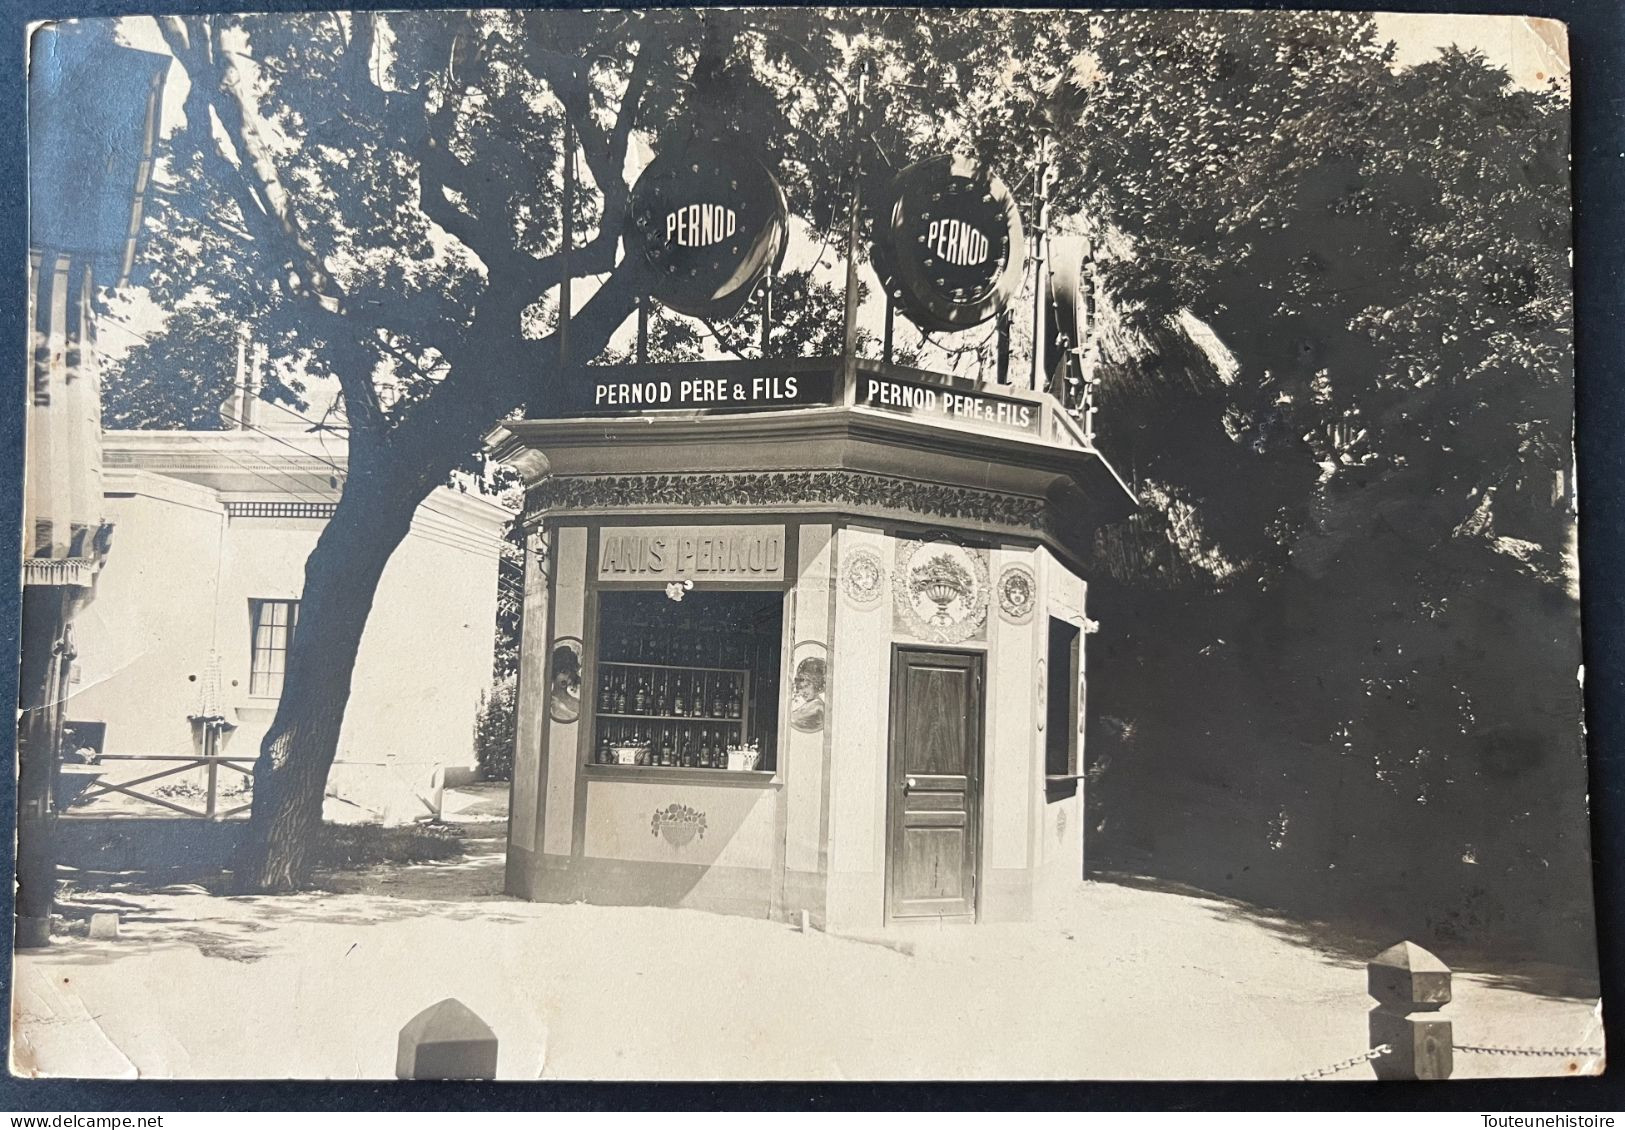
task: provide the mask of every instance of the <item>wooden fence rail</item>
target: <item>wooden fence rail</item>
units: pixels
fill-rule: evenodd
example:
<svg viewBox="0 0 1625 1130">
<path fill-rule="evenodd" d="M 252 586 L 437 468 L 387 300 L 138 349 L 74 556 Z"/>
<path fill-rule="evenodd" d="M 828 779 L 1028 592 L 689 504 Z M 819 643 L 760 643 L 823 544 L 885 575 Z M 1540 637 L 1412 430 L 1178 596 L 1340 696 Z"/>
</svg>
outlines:
<svg viewBox="0 0 1625 1130">
<path fill-rule="evenodd" d="M 252 783 L 254 759 L 217 756 L 160 754 L 102 754 L 95 765 L 63 764 L 59 771 L 62 775 L 92 777 L 92 783 L 76 797 L 78 801 L 87 801 L 115 793 L 122 794 L 181 815 L 198 819 L 221 820 L 249 811 L 252 803 L 243 803 L 222 810 L 219 775 L 222 769 L 234 771 Z M 202 809 L 193 808 L 139 788 L 165 778 L 177 776 L 199 768 L 207 770 Z M 113 762 L 173 763 L 166 768 L 126 781 L 108 781 L 105 765 Z M 76 813 L 63 804 L 59 814 L 67 818 L 92 817 L 94 813 Z"/>
</svg>

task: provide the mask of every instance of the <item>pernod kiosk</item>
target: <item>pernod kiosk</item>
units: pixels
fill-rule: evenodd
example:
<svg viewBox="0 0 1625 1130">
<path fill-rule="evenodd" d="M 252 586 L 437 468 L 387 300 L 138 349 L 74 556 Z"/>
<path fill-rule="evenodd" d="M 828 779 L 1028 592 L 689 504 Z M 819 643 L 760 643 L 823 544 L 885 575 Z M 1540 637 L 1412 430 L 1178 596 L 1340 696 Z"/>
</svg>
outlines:
<svg viewBox="0 0 1625 1130">
<path fill-rule="evenodd" d="M 851 355 L 582 368 L 571 398 L 493 435 L 495 451 L 526 473 L 527 564 L 507 891 L 540 900 L 700 908 L 856 931 L 919 919 L 1019 919 L 1082 876 L 1086 585 L 1079 566 L 1096 526 L 1128 512 L 1130 494 L 1092 445 L 1085 412 L 1044 389 L 982 384 Z M 782 254 L 787 230 L 785 199 L 771 173 L 753 156 L 722 142 L 698 142 L 656 159 L 636 185 L 626 253 L 646 256 L 655 300 L 701 317 L 735 313 Z M 873 261 L 893 302 L 922 327 L 953 331 L 999 316 L 1020 284 L 1025 256 L 1019 212 L 999 179 L 961 158 L 941 158 L 904 169 L 879 217 Z"/>
</svg>

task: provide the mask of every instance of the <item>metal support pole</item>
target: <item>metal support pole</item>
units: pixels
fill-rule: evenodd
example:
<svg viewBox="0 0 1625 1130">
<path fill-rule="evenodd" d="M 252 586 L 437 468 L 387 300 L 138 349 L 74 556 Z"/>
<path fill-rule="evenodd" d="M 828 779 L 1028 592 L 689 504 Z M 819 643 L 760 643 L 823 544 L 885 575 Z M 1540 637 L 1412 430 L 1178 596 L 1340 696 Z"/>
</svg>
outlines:
<svg viewBox="0 0 1625 1130">
<path fill-rule="evenodd" d="M 1031 390 L 1041 391 L 1047 383 L 1045 328 L 1045 305 L 1046 257 L 1050 180 L 1049 151 L 1050 139 L 1047 132 L 1040 141 L 1035 174 L 1034 219 L 1032 356 L 1029 380 Z"/>
<path fill-rule="evenodd" d="M 856 98 L 850 108 L 851 124 L 850 133 L 852 148 L 852 188 L 846 252 L 846 283 L 843 342 L 843 403 L 853 403 L 856 384 L 856 367 L 858 292 L 857 254 L 861 209 L 859 145 L 858 137 L 865 94 L 867 71 L 866 65 L 858 78 Z"/>
<path fill-rule="evenodd" d="M 893 358 L 893 334 L 895 309 L 893 295 L 888 291 L 885 301 L 883 357 L 886 364 L 891 365 Z"/>
<path fill-rule="evenodd" d="M 636 359 L 639 364 L 647 364 L 648 358 L 649 298 L 647 294 L 639 294 L 637 309 L 637 330 Z"/>
<path fill-rule="evenodd" d="M 774 271 L 770 264 L 763 283 L 761 339 L 760 343 L 761 355 L 765 360 L 770 354 L 770 337 L 773 315 L 773 293 Z"/>
<path fill-rule="evenodd" d="M 572 122 L 566 113 L 565 122 L 562 206 L 561 269 L 558 328 L 559 359 L 561 368 L 568 369 L 570 362 L 570 323 L 572 302 L 570 253 L 573 246 L 575 194 L 575 135 Z"/>
<path fill-rule="evenodd" d="M 1001 385 L 1010 385 L 1011 335 L 1011 319 L 1007 309 L 998 315 L 996 326 L 996 382 Z"/>
</svg>

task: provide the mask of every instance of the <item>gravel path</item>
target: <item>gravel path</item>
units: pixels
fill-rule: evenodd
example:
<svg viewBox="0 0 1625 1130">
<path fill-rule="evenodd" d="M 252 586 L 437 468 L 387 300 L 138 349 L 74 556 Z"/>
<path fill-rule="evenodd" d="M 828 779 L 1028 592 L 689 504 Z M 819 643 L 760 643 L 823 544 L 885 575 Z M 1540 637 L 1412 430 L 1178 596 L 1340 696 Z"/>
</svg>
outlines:
<svg viewBox="0 0 1625 1130">
<path fill-rule="evenodd" d="M 463 861 L 372 870 L 335 879 L 336 892 L 277 897 L 220 897 L 189 886 L 117 897 L 123 920 L 118 940 L 66 939 L 17 961 L 16 1068 L 54 1075 L 197 1077 L 391 1077 L 399 1026 L 425 1006 L 454 995 L 480 1014 L 500 1036 L 499 1074 L 509 1078 L 1282 1078 L 1331 1064 L 1367 1048 L 1364 968 L 1304 941 L 1298 931 L 1221 900 L 1082 882 L 1066 911 L 1035 924 L 914 929 L 902 936 L 913 950 L 796 931 L 784 925 L 685 911 L 526 903 L 501 896 L 501 819 L 469 809 L 451 814 L 475 840 Z M 1489 976 L 1463 974 L 1451 1010 L 1458 1043 L 1562 1047 L 1601 1045 L 1592 1001 L 1520 992 Z M 1595 1073 L 1601 1061 L 1458 1053 L 1456 1076 Z M 1332 1078 L 1369 1079 L 1362 1065 Z"/>
</svg>

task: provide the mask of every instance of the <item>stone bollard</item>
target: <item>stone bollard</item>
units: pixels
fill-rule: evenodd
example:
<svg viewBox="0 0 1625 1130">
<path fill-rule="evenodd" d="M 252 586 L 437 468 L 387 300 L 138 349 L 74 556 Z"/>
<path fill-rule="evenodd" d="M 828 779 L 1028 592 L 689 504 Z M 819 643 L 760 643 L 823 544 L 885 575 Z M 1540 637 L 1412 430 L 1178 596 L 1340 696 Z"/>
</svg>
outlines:
<svg viewBox="0 0 1625 1130">
<path fill-rule="evenodd" d="M 491 1029 L 470 1009 L 454 998 L 447 998 L 425 1009 L 406 1023 L 399 1035 L 396 1075 L 400 1079 L 429 1080 L 490 1080 L 496 1077 L 498 1041 Z"/>
<path fill-rule="evenodd" d="M 1451 971 L 1438 957 L 1414 943 L 1405 940 L 1385 950 L 1368 964 L 1368 992 L 1379 1003 L 1369 1014 L 1370 1046 L 1374 1049 L 1386 1044 L 1391 1050 L 1371 1061 L 1378 1079 L 1432 1080 L 1449 1078 L 1452 1071 L 1452 1021 L 1437 1014 L 1451 999 Z"/>
</svg>

